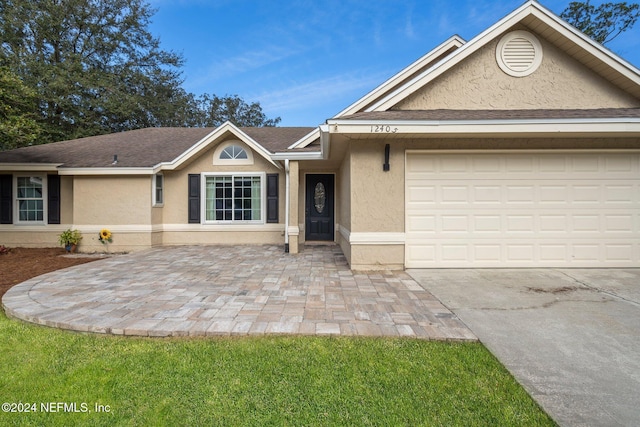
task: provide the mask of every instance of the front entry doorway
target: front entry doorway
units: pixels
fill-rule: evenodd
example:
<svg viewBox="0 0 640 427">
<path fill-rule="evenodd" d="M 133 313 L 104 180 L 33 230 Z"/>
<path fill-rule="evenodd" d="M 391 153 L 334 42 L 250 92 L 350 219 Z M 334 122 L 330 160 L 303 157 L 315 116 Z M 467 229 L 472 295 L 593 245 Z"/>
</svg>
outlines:
<svg viewBox="0 0 640 427">
<path fill-rule="evenodd" d="M 308 241 L 334 241 L 334 175 L 330 174 L 308 174 L 306 177 L 306 197 L 305 208 L 306 212 L 305 229 L 305 239 Z"/>
</svg>

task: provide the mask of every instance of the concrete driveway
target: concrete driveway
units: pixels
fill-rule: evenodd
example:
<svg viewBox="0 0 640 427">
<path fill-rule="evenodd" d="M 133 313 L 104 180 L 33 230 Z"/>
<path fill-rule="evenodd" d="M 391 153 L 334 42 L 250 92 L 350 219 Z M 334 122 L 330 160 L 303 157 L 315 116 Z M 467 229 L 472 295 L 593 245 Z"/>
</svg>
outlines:
<svg viewBox="0 0 640 427">
<path fill-rule="evenodd" d="M 640 269 L 550 269 L 496 270 L 408 270 L 409 274 L 458 316 L 509 370 L 536 400 L 561 426 L 640 426 Z"/>
</svg>

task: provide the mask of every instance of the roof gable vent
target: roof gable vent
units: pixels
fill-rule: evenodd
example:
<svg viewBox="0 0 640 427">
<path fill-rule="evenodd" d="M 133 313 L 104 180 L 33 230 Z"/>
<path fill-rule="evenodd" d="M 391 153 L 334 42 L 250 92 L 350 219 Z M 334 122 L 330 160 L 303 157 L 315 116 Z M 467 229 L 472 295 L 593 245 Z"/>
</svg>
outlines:
<svg viewBox="0 0 640 427">
<path fill-rule="evenodd" d="M 515 31 L 507 34 L 503 37 L 498 44 L 496 51 L 496 56 L 497 62 L 501 69 L 507 74 L 514 77 L 525 77 L 535 72 L 542 62 L 542 47 L 537 38 L 530 33 L 525 31 Z"/>
</svg>

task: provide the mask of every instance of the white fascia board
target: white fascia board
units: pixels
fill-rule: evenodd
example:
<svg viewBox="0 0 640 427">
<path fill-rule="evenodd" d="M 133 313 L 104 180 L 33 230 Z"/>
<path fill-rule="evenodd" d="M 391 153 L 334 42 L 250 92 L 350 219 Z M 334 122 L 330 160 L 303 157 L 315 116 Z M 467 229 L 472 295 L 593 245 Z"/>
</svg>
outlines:
<svg viewBox="0 0 640 427">
<path fill-rule="evenodd" d="M 111 175 L 151 175 L 155 173 L 153 167 L 145 168 L 138 168 L 114 167 L 110 168 L 62 168 L 58 169 L 58 174 L 61 175 Z"/>
<path fill-rule="evenodd" d="M 450 38 L 436 47 L 426 54 L 387 80 L 370 92 L 340 112 L 335 117 L 337 118 L 359 112 L 365 106 L 375 101 L 375 99 L 382 96 L 388 90 L 438 57 L 453 47 L 459 48 L 465 44 L 465 40 L 455 34 Z"/>
<path fill-rule="evenodd" d="M 271 159 L 276 160 L 291 160 L 295 161 L 304 160 L 324 160 L 322 152 L 278 152 L 272 155 L 271 154 Z"/>
<path fill-rule="evenodd" d="M 319 129 L 317 128 L 313 130 L 308 134 L 288 147 L 287 148 L 289 149 L 304 148 L 319 138 Z"/>
<path fill-rule="evenodd" d="M 605 47 L 601 44 L 596 42 L 577 29 L 560 18 L 541 5 L 536 3 L 537 8 L 533 8 L 532 14 L 544 22 L 558 32 L 563 34 L 568 37 L 571 41 L 626 77 L 640 85 L 640 69 L 631 64 Z"/>
<path fill-rule="evenodd" d="M 212 142 L 221 137 L 227 132 L 230 132 L 277 168 L 281 168 L 281 166 L 274 162 L 271 158 L 271 153 L 229 121 L 227 121 L 207 135 L 171 162 L 166 162 L 155 166 L 154 170 L 158 171 L 165 170 L 174 170 L 178 168 L 184 163 L 194 156 L 197 156 L 202 150 L 207 149 Z"/>
<path fill-rule="evenodd" d="M 640 133 L 640 119 L 611 119 L 535 120 L 498 120 L 476 121 L 371 121 L 345 120 L 337 120 L 329 122 L 331 133 L 348 134 L 365 134 L 381 136 L 389 136 L 407 134 L 522 134 L 533 135 L 539 133 L 569 133 L 573 134 L 588 133 L 625 134 Z"/>
<path fill-rule="evenodd" d="M 303 148 L 307 146 L 318 139 L 320 139 L 320 151 L 308 152 L 277 152 L 271 155 L 271 159 L 276 160 L 325 160 L 329 157 L 330 143 L 330 137 L 329 128 L 326 124 L 320 126 L 287 149 Z"/>
<path fill-rule="evenodd" d="M 0 166 L 0 171 L 35 171 L 39 172 L 48 171 L 57 171 L 62 164 L 45 164 L 23 163 L 2 163 Z"/>
</svg>

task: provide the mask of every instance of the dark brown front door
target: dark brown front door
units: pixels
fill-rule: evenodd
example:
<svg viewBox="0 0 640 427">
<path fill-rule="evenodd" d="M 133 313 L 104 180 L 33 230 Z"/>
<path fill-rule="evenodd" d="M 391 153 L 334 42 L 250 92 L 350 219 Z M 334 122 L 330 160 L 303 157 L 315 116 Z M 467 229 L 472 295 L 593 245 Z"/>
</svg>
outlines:
<svg viewBox="0 0 640 427">
<path fill-rule="evenodd" d="M 334 241 L 334 175 L 326 174 L 311 174 L 306 176 L 306 209 L 305 238 L 309 241 Z"/>
</svg>

